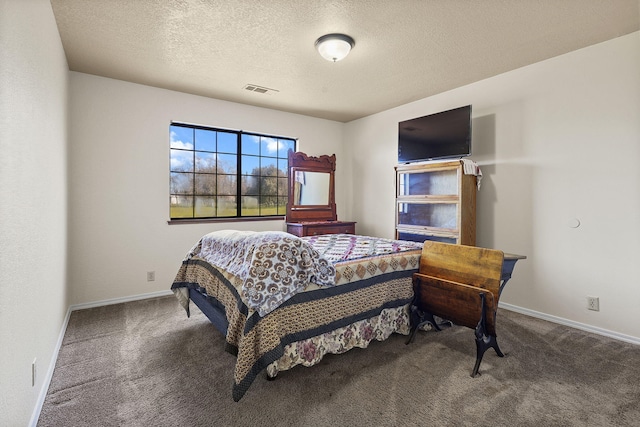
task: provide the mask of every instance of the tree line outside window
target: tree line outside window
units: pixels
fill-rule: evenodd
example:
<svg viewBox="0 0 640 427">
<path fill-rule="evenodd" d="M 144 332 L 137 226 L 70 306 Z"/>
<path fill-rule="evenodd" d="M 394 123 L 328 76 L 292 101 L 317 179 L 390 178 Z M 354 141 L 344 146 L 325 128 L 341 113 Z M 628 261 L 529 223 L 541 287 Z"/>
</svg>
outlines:
<svg viewBox="0 0 640 427">
<path fill-rule="evenodd" d="M 171 123 L 170 128 L 170 219 L 177 219 L 238 218 L 280 216 L 286 214 L 288 190 L 288 150 L 296 151 L 296 139 L 206 127 L 177 123 Z"/>
</svg>

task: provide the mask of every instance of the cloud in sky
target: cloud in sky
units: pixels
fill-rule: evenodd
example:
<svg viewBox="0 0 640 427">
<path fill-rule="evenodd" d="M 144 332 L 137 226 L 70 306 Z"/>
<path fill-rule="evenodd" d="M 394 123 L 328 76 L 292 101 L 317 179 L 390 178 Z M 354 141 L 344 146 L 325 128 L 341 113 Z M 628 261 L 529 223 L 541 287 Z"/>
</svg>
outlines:
<svg viewBox="0 0 640 427">
<path fill-rule="evenodd" d="M 188 133 L 192 134 L 192 130 L 189 129 L 187 134 L 181 135 L 173 129 L 170 132 L 170 143 L 171 151 L 170 166 L 172 171 L 188 171 L 193 170 L 193 154 L 188 151 L 180 151 L 183 150 L 193 150 L 194 146 L 193 142 L 188 141 Z M 183 139 L 187 139 L 186 143 Z"/>
<path fill-rule="evenodd" d="M 279 149 L 282 145 L 281 142 L 274 138 L 263 138 L 263 142 L 267 142 L 266 143 L 267 150 L 269 154 L 273 154 L 277 153 Z"/>
<path fill-rule="evenodd" d="M 194 147 L 193 142 L 183 142 L 182 138 L 174 131 L 170 131 L 170 147 L 173 148 L 184 149 L 193 150 Z"/>
</svg>

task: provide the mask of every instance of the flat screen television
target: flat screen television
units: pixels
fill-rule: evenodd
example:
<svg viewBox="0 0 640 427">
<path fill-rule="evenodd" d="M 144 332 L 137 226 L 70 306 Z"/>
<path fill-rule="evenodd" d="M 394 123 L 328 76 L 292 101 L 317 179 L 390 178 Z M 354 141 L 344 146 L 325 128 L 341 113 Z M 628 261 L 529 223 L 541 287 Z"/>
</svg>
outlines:
<svg viewBox="0 0 640 427">
<path fill-rule="evenodd" d="M 472 105 L 465 106 L 401 122 L 399 124 L 398 151 L 398 163 L 405 163 L 438 159 L 459 158 L 471 155 L 471 117 Z"/>
</svg>

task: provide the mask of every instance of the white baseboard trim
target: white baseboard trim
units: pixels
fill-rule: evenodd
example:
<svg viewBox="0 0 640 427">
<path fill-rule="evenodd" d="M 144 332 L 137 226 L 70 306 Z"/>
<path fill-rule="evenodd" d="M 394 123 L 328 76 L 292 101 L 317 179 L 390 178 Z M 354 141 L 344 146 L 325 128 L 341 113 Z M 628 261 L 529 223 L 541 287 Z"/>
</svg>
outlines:
<svg viewBox="0 0 640 427">
<path fill-rule="evenodd" d="M 53 374 L 60 349 L 65 335 L 71 312 L 70 306 L 67 310 L 51 359 L 49 366 L 35 405 L 29 424 L 30 427 L 36 427 L 50 384 Z"/>
<path fill-rule="evenodd" d="M 70 306 L 70 310 L 72 311 L 90 308 L 94 308 L 99 307 L 116 304 L 141 300 L 158 297 L 173 295 L 173 292 L 170 290 L 162 290 L 164 291 L 151 292 L 153 293 L 140 294 L 126 297 L 116 298 L 88 303 L 75 304 Z"/>
<path fill-rule="evenodd" d="M 513 305 L 507 303 L 499 302 L 499 307 L 533 317 L 570 327 L 604 336 L 633 344 L 640 345 L 640 338 L 631 336 L 600 328 L 590 325 L 577 322 L 563 318 L 532 310 Z"/>
<path fill-rule="evenodd" d="M 174 295 L 170 289 L 161 291 L 99 301 L 90 303 L 75 304 L 68 307 L 67 312 L 60 331 L 47 373 L 37 399 L 29 424 L 30 427 L 37 427 L 38 420 L 52 379 L 57 359 L 66 331 L 70 317 L 72 311 L 103 306 L 140 300 L 171 295 Z"/>
</svg>

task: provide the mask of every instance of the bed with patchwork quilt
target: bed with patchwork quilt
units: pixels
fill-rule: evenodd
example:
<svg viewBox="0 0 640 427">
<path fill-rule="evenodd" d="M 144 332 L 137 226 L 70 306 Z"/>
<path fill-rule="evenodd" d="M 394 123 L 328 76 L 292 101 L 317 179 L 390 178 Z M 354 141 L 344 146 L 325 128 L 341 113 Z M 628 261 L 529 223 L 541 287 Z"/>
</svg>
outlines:
<svg viewBox="0 0 640 427">
<path fill-rule="evenodd" d="M 258 374 L 265 370 L 270 378 L 297 365 L 311 366 L 319 362 L 326 353 L 339 354 L 355 347 L 365 348 L 373 340 L 384 340 L 394 333 L 408 335 L 410 329 L 409 306 L 413 297 L 412 274 L 418 271 L 422 243 L 386 239 L 355 235 L 339 234 L 298 237 L 282 232 L 256 232 L 225 230 L 207 234 L 196 243 L 184 259 L 171 288 L 189 315 L 189 304 L 192 300 L 225 336 L 225 349 L 237 356 L 233 378 L 232 397 L 236 402 L 242 398 Z"/>
</svg>

